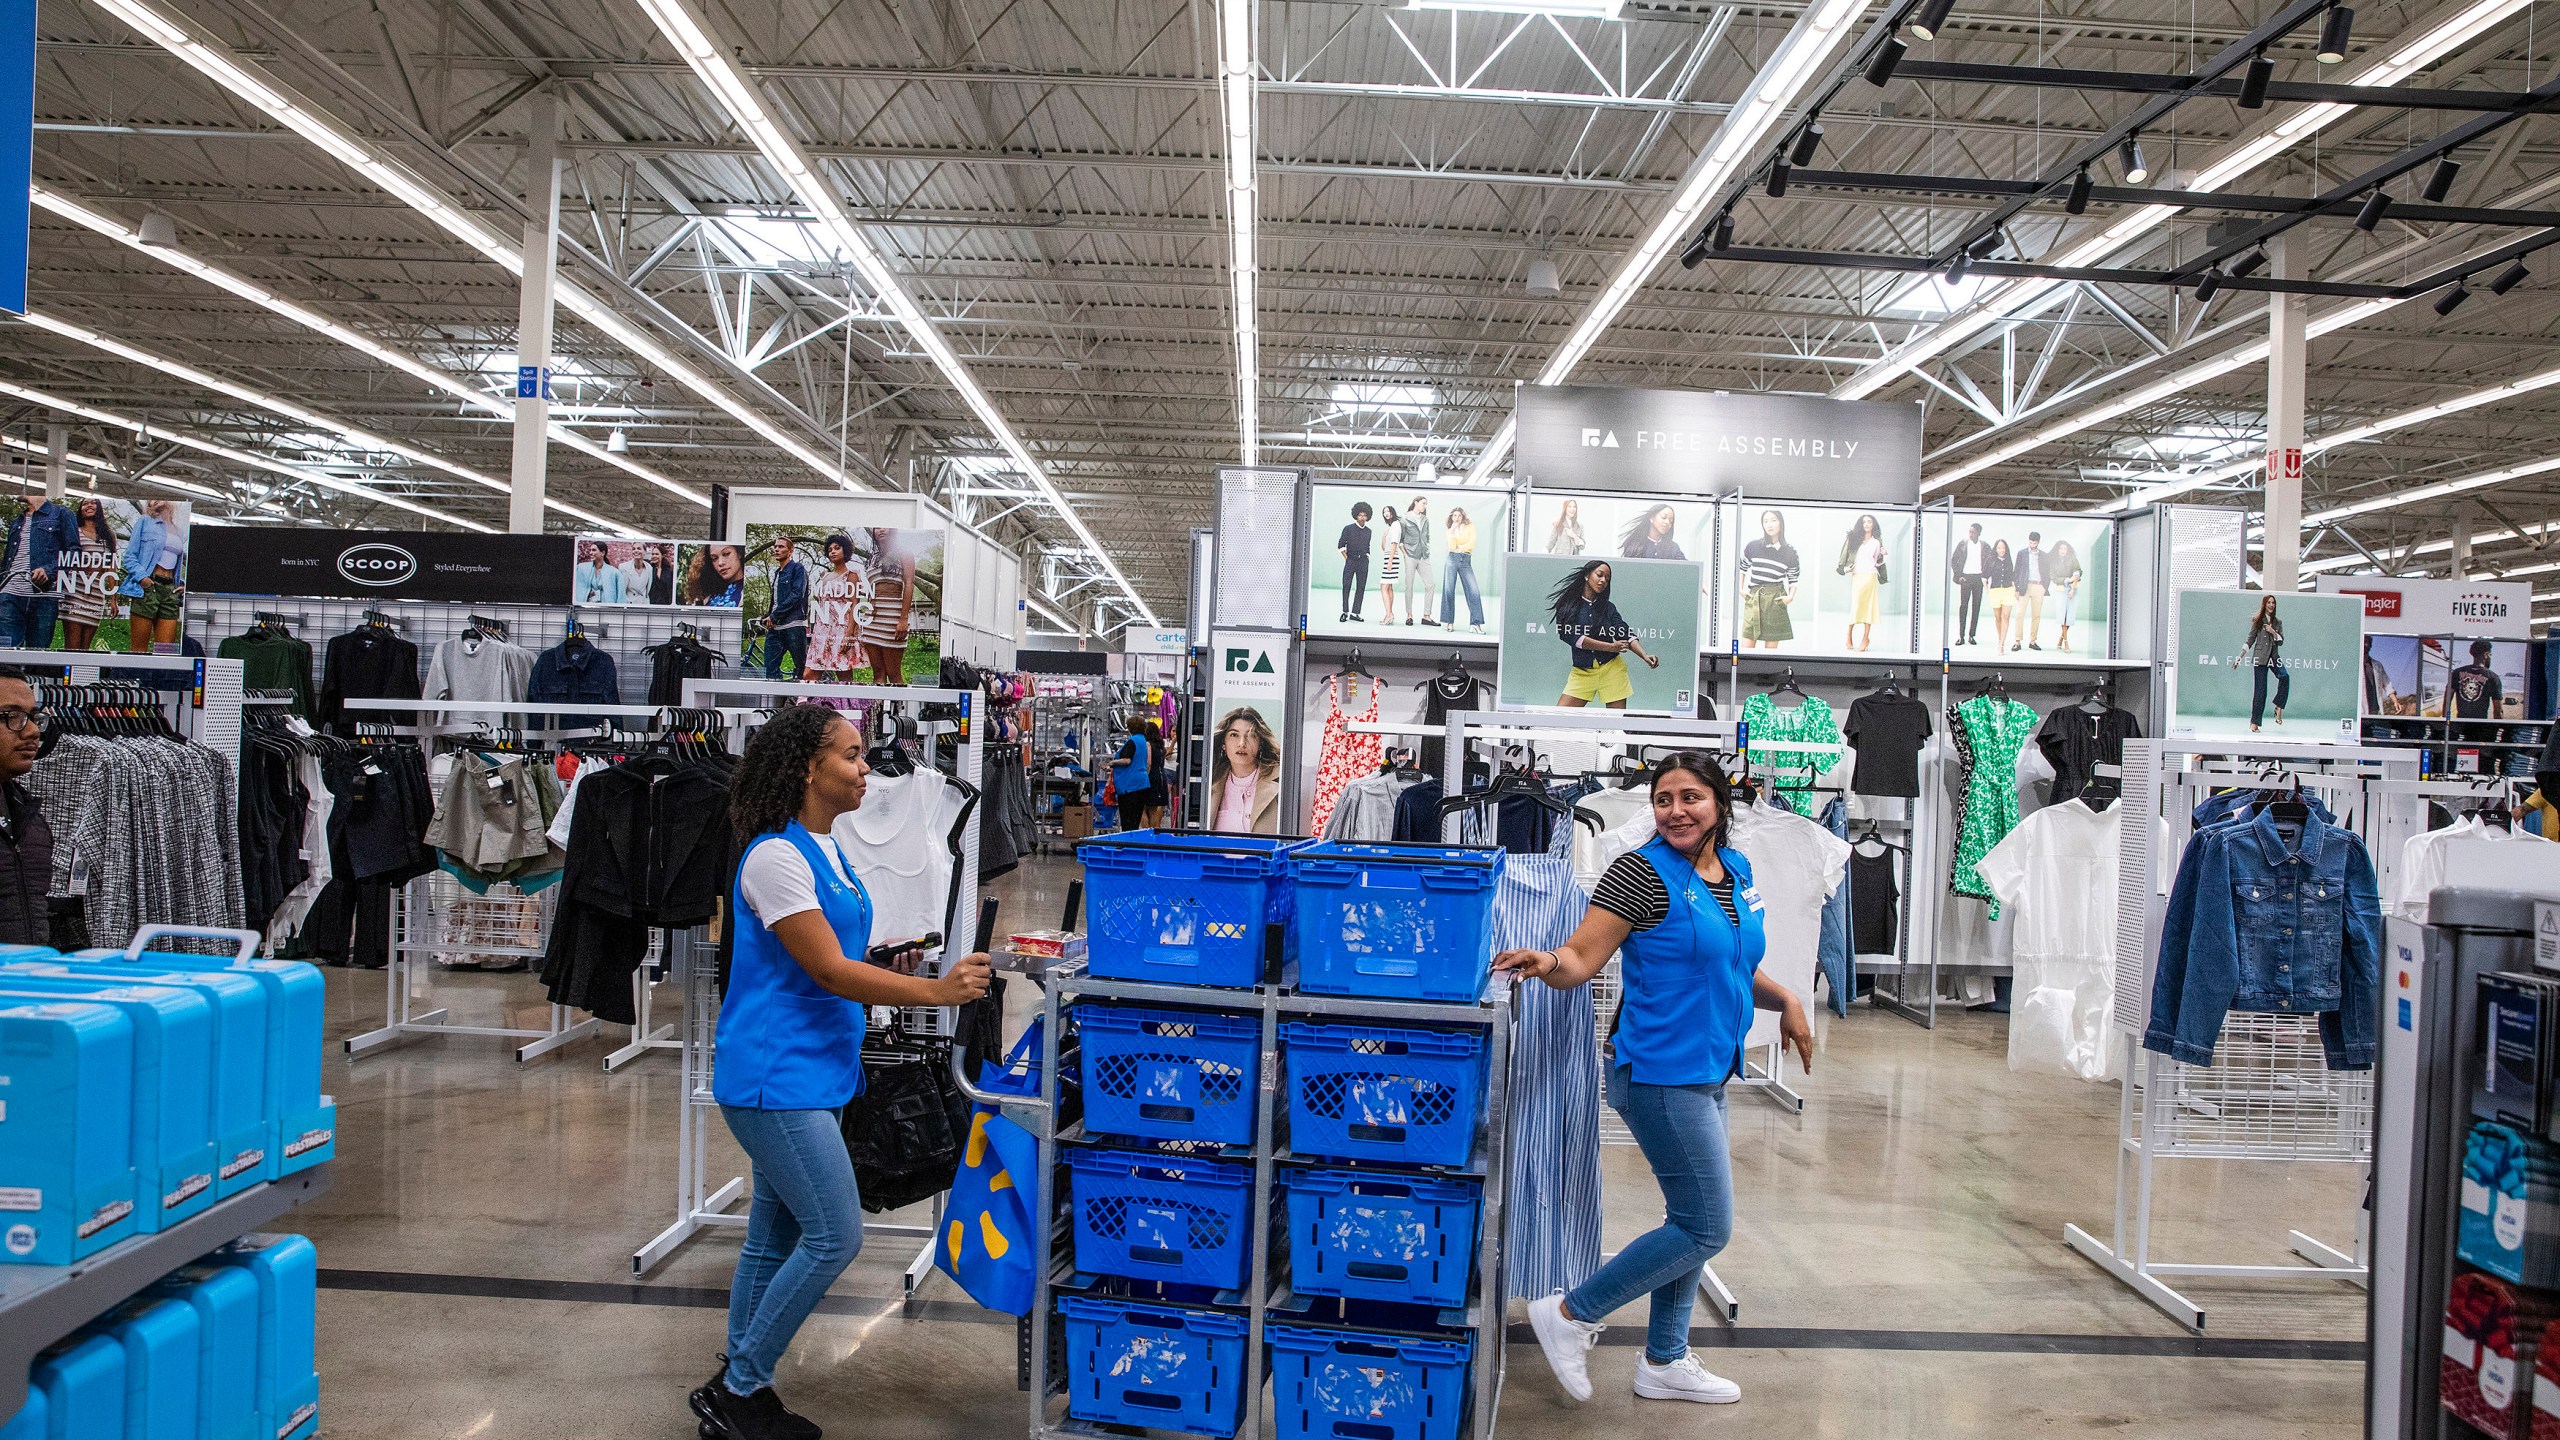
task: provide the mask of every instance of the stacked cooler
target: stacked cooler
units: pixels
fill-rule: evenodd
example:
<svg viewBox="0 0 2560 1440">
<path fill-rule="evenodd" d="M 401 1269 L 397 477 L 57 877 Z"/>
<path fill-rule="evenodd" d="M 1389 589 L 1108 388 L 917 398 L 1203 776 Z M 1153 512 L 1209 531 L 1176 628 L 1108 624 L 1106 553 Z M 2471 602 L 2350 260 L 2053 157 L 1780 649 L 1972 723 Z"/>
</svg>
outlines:
<svg viewBox="0 0 2560 1440">
<path fill-rule="evenodd" d="M 1452 1440 L 1464 1426 L 1479 1324 L 1501 1318 L 1497 1287 L 1478 1270 L 1488 1143 L 1481 1133 L 1488 1082 L 1486 989 L 1498 851 L 1144 833 L 1085 845 L 1091 978 L 1148 985 L 1145 998 L 1087 997 L 1072 1010 L 1084 1119 L 1064 1157 L 1074 1272 L 1058 1299 L 1072 1419 L 1215 1436 L 1235 1435 L 1243 1413 L 1253 1315 L 1260 1312 L 1277 1434 L 1283 1439 Z M 1266 1305 L 1250 1293 L 1256 1245 L 1266 1246 Z M 1256 1212 L 1258 1164 L 1272 1167 L 1267 1207 Z M 1364 1015 L 1362 999 L 1396 1002 Z"/>
<path fill-rule="evenodd" d="M 320 1092 L 324 983 L 311 965 L 154 953 L 129 961 L 120 953 L 0 949 L 0 1263 L 51 1267 L 96 1261 L 117 1246 L 169 1239 L 223 1200 L 322 1163 L 334 1155 L 334 1104 Z M 104 1436 L 145 1440 L 226 1440 L 253 1435 L 288 1440 L 317 1428 L 312 1346 L 316 1266 L 307 1240 L 251 1238 L 201 1255 L 43 1353 L 30 1373 L 27 1404 L 0 1429 L 0 1440 Z M 203 1234 L 208 1247 L 240 1229 Z"/>
</svg>

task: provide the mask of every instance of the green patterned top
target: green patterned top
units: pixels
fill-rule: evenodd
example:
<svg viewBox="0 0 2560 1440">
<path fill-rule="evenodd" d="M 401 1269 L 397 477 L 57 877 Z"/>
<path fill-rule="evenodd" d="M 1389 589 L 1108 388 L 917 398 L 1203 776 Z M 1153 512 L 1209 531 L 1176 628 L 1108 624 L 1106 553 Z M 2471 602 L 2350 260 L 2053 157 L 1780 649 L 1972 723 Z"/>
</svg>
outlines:
<svg viewBox="0 0 2560 1440">
<path fill-rule="evenodd" d="M 1795 707 L 1781 710 L 1767 693 L 1755 693 L 1746 699 L 1741 716 L 1751 745 L 1772 742 L 1821 746 L 1828 749 L 1808 752 L 1785 752 L 1772 757 L 1770 769 L 1780 797 L 1799 813 L 1804 813 L 1803 805 L 1785 791 L 1810 789 L 1816 776 L 1836 768 L 1844 752 L 1844 741 L 1830 705 L 1820 697 L 1809 697 Z"/>
<path fill-rule="evenodd" d="M 1956 737 L 1965 755 L 1967 775 L 1952 887 L 1955 893 L 1991 901 L 1990 918 L 1999 918 L 1999 904 L 1977 870 L 1979 861 L 2019 823 L 2015 768 L 2020 751 L 2041 723 L 2036 711 L 2023 703 L 1982 694 L 1955 707 Z"/>
</svg>

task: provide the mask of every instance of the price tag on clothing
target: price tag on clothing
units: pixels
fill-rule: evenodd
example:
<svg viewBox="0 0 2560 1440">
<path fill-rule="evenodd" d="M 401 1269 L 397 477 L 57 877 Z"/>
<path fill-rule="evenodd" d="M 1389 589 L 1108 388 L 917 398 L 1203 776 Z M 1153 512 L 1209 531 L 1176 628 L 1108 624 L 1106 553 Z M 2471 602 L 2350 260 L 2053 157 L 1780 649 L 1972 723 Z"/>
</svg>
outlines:
<svg viewBox="0 0 2560 1440">
<path fill-rule="evenodd" d="M 2534 962 L 2537 968 L 2560 971 L 2560 901 L 2537 901 L 2534 940 Z"/>
</svg>

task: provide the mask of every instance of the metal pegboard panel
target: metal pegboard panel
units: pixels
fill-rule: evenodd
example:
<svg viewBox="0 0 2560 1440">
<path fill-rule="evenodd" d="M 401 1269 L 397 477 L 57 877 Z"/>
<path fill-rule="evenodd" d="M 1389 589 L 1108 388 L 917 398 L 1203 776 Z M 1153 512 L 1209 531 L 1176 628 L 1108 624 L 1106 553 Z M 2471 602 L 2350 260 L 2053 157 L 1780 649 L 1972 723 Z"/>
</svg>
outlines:
<svg viewBox="0 0 2560 1440">
<path fill-rule="evenodd" d="M 2329 1069 L 2315 1017 L 2234 1011 L 2225 1019 L 2211 1065 L 2195 1066 L 2156 1057 L 2144 1092 L 2142 1142 L 2156 1158 L 2204 1158 L 2354 1162 L 2369 1159 L 2372 1145 L 2373 1072 Z"/>
<path fill-rule="evenodd" d="M 1300 471 L 1232 467 L 1219 470 L 1214 624 L 1221 628 L 1291 629 L 1296 624 L 1299 596 L 1295 591 L 1294 556 L 1300 548 L 1298 502 Z"/>
<path fill-rule="evenodd" d="M 2113 1016 L 2118 1027 L 2138 1032 L 2148 1020 L 2150 963 L 2159 866 L 2160 827 L 2145 823 L 2121 825 L 2114 961 Z M 2133 738 L 2125 743 L 2120 805 L 2130 807 L 2128 814 L 2143 817 L 2160 816 L 2162 788 L 2157 741 Z"/>
<path fill-rule="evenodd" d="M 537 653 L 558 642 L 574 612 L 591 641 L 614 657 L 624 703 L 645 703 L 649 679 L 648 647 L 672 638 L 679 624 L 693 624 L 705 642 L 729 661 L 715 672 L 719 678 L 736 674 L 744 622 L 739 610 L 713 607 L 577 607 L 382 601 L 335 598 L 278 598 L 195 594 L 188 597 L 188 619 L 210 652 L 222 639 L 244 632 L 253 622 L 253 612 L 282 615 L 295 635 L 314 646 L 314 686 L 325 684 L 324 657 L 328 639 L 362 624 L 366 610 L 377 610 L 392 619 L 403 637 L 418 645 L 422 680 L 438 644 L 460 637 L 474 614 L 508 623 L 513 642 Z"/>
</svg>

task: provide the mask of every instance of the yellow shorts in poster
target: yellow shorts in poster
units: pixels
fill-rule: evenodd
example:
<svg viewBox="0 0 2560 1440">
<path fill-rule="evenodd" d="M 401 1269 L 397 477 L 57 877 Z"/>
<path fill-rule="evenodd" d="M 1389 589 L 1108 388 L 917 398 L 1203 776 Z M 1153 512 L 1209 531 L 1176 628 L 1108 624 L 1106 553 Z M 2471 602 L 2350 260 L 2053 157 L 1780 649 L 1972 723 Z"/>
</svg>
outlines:
<svg viewBox="0 0 2560 1440">
<path fill-rule="evenodd" d="M 1572 669 L 1563 690 L 1564 697 L 1604 705 L 1609 705 L 1631 700 L 1633 687 L 1625 656 L 1618 654 L 1600 665 Z"/>
</svg>

